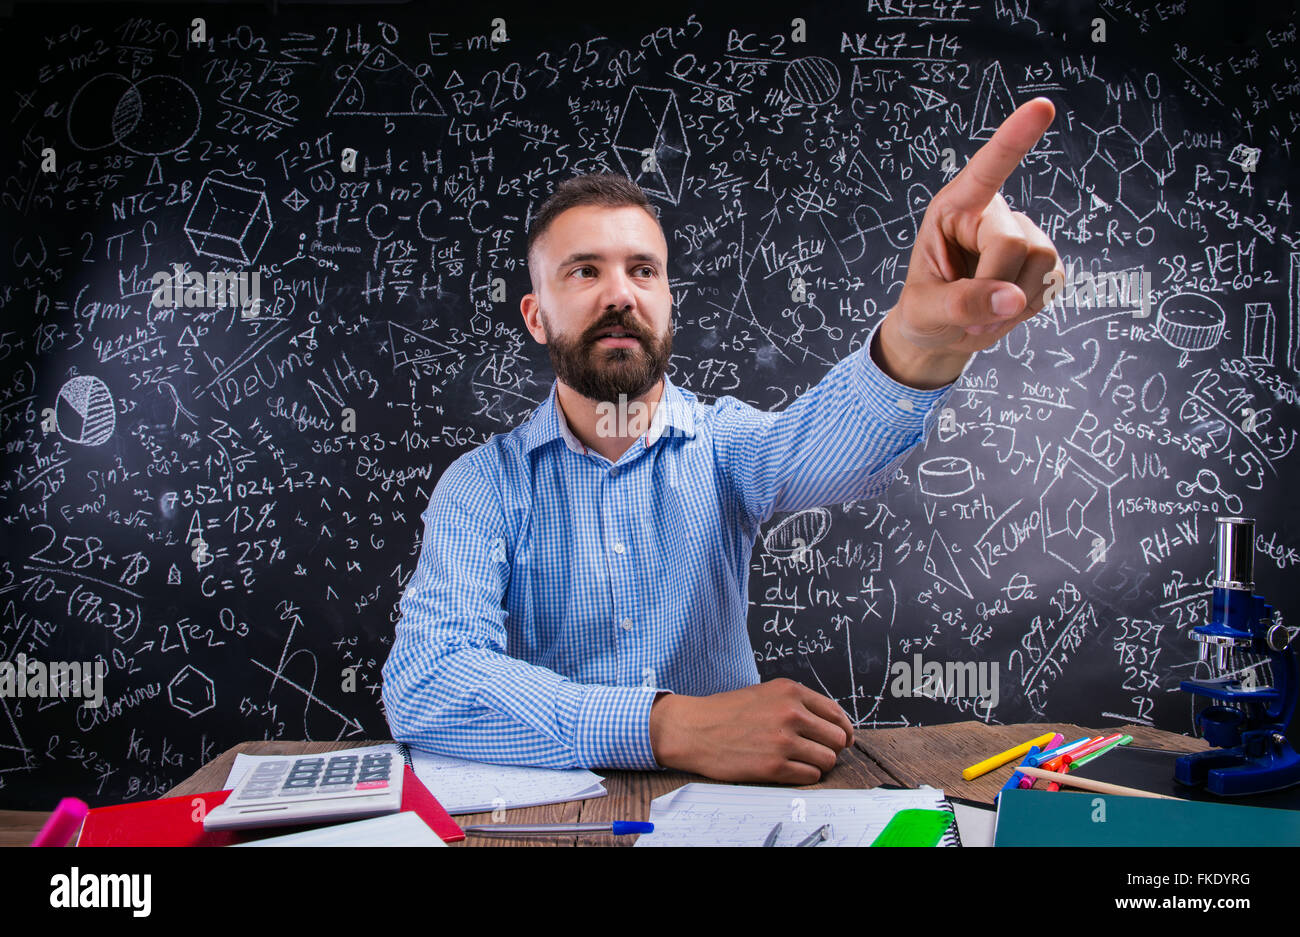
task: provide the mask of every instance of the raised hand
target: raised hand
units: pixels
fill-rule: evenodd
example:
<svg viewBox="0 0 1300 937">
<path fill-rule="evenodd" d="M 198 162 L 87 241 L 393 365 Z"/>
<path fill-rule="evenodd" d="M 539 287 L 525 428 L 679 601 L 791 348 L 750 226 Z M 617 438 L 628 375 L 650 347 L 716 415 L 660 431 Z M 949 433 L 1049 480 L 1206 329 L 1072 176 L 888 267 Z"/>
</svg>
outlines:
<svg viewBox="0 0 1300 937">
<path fill-rule="evenodd" d="M 971 354 L 990 346 L 1021 322 L 1042 310 L 1052 271 L 1060 269 L 1059 257 L 1049 238 L 1023 213 L 1011 211 L 998 190 L 1042 136 L 1054 117 L 1054 106 L 1047 98 L 1035 98 L 1014 111 L 953 179 L 934 196 L 919 226 L 902 294 L 880 329 L 881 366 L 895 379 L 915 387 L 939 387 L 957 378 Z"/>
</svg>

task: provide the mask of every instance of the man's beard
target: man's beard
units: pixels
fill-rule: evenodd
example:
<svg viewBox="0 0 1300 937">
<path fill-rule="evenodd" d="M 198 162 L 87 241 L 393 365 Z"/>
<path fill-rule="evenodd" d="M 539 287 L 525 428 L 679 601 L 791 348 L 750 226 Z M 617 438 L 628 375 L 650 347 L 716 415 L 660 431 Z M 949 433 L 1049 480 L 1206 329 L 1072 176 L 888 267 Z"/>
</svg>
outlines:
<svg viewBox="0 0 1300 937">
<path fill-rule="evenodd" d="M 652 388 L 664 374 L 671 354 L 672 323 L 661 340 L 645 332 L 629 313 L 609 313 L 576 339 L 558 335 L 551 331 L 545 312 L 541 310 L 541 320 L 547 339 L 547 349 L 557 378 L 583 396 L 596 401 L 617 404 L 621 395 L 630 400 L 640 397 Z M 606 348 L 597 344 L 598 333 L 611 327 L 626 331 L 638 340 L 638 347 Z"/>
</svg>

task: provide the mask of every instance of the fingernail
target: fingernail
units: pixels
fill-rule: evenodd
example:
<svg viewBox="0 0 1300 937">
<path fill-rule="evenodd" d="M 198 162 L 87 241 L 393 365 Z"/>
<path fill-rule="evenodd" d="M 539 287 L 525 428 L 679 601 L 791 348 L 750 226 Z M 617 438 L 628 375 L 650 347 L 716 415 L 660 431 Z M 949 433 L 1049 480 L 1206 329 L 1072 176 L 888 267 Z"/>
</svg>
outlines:
<svg viewBox="0 0 1300 937">
<path fill-rule="evenodd" d="M 1018 313 L 1021 309 L 1021 304 L 1016 289 L 1009 287 L 1005 287 L 995 292 L 992 296 L 991 304 L 994 314 L 1001 317 L 1009 317 Z"/>
</svg>

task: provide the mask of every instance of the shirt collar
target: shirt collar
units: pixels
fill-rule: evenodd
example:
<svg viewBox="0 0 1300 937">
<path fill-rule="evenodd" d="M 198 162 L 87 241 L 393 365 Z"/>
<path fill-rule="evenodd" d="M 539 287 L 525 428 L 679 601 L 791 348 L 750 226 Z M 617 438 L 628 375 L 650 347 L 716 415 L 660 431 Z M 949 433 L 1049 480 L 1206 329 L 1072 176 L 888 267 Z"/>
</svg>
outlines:
<svg viewBox="0 0 1300 937">
<path fill-rule="evenodd" d="M 690 437 L 695 436 L 694 403 L 665 375 L 663 393 L 648 431 L 640 439 L 646 449 L 664 435 L 680 435 Z M 556 438 L 562 439 L 568 448 L 578 454 L 585 454 L 588 450 L 571 431 L 558 403 L 558 380 L 553 383 L 548 397 L 533 413 L 524 437 L 524 454 Z"/>
</svg>

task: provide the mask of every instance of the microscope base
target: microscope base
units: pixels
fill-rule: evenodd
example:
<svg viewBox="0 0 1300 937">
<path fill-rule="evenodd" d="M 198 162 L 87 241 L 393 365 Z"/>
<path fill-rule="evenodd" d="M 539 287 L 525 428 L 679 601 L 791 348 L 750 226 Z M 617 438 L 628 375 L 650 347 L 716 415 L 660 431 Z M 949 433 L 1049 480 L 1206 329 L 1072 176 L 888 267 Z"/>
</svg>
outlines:
<svg viewBox="0 0 1300 937">
<path fill-rule="evenodd" d="M 1219 749 L 1191 754 L 1178 758 L 1175 763 L 1175 779 L 1183 785 L 1201 787 L 1220 796 L 1240 796 L 1284 789 L 1300 783 L 1300 757 L 1287 741 L 1273 745 L 1271 750 L 1250 758 L 1244 753 L 1247 747 L 1256 747 L 1247 740 L 1247 745 L 1233 749 Z"/>
</svg>

